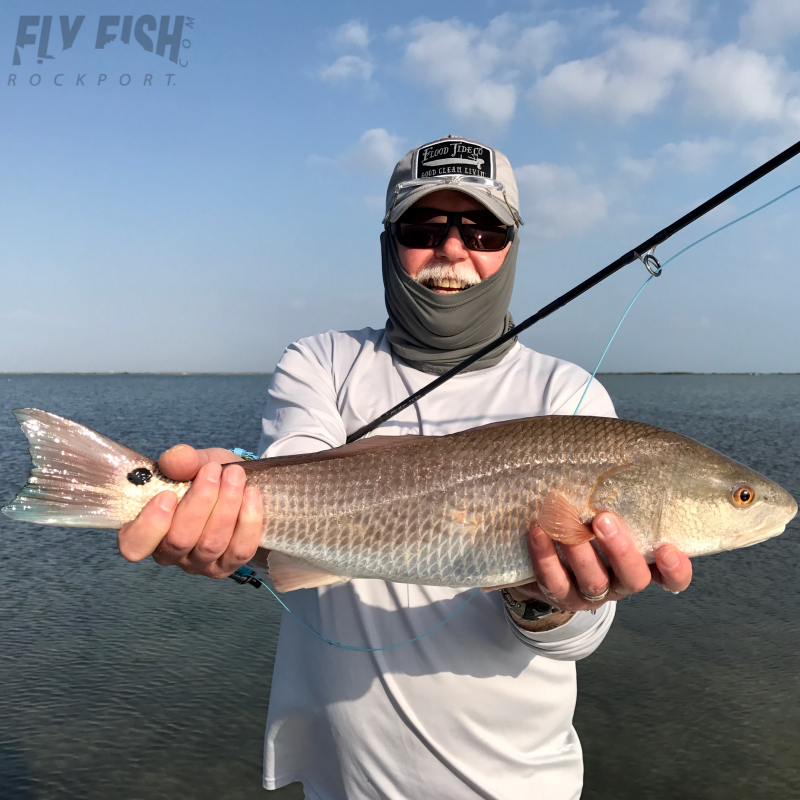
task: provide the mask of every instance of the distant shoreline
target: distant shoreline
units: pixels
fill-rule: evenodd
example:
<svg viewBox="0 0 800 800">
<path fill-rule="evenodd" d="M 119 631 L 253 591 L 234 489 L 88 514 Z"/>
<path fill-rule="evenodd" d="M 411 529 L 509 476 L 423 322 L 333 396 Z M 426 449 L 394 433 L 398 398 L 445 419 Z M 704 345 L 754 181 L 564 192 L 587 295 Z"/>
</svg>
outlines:
<svg viewBox="0 0 800 800">
<path fill-rule="evenodd" d="M 258 376 L 267 377 L 272 376 L 273 372 L 0 372 L 0 377 L 5 376 L 120 376 L 128 375 L 136 377 L 181 376 L 191 377 L 204 376 L 227 376 L 231 377 L 244 376 Z M 649 371 L 633 371 L 631 372 L 604 372 L 598 373 L 598 377 L 608 376 L 637 375 L 658 375 L 667 376 L 676 375 L 713 376 L 766 376 L 770 375 L 787 376 L 798 376 L 800 372 L 698 372 L 676 371 L 659 372 Z"/>
</svg>

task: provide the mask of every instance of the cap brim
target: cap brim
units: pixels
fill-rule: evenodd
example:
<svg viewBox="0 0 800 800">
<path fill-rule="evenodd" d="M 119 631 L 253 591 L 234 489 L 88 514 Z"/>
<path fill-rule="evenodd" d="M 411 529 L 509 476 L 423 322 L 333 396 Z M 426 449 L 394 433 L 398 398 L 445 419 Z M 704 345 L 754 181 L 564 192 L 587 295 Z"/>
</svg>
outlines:
<svg viewBox="0 0 800 800">
<path fill-rule="evenodd" d="M 389 222 L 396 222 L 407 209 L 419 200 L 427 195 L 437 191 L 448 190 L 453 190 L 461 192 L 471 197 L 483 205 L 505 224 L 510 225 L 516 225 L 516 221 L 505 201 L 483 187 L 456 183 L 446 185 L 436 184 L 416 186 L 399 196 L 395 204 Z"/>
</svg>

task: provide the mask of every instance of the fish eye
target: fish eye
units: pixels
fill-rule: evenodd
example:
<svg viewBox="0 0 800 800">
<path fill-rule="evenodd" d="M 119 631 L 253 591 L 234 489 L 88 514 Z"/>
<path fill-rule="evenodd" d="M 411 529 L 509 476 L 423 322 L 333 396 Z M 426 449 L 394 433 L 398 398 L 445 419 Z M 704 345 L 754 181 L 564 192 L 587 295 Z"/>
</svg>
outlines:
<svg viewBox="0 0 800 800">
<path fill-rule="evenodd" d="M 732 500 L 735 506 L 740 507 L 750 506 L 755 498 L 755 491 L 750 487 L 745 485 L 741 485 L 734 488 L 732 492 Z"/>
</svg>

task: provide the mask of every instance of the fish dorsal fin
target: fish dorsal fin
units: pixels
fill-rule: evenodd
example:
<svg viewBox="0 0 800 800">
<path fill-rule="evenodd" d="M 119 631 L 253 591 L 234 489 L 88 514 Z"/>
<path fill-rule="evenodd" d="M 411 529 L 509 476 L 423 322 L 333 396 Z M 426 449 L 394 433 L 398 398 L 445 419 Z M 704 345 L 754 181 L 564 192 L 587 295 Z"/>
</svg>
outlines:
<svg viewBox="0 0 800 800">
<path fill-rule="evenodd" d="M 302 559 L 273 550 L 269 553 L 268 560 L 269 577 L 273 581 L 276 590 L 283 593 L 300 589 L 318 587 L 340 582 L 348 582 L 350 578 L 330 573 Z"/>
<path fill-rule="evenodd" d="M 272 457 L 246 462 L 236 462 L 247 471 L 253 471 L 273 467 L 281 467 L 350 457 L 368 453 L 379 452 L 410 445 L 421 440 L 430 440 L 438 437 L 432 437 L 416 435 L 402 435 L 400 436 L 376 436 L 363 439 L 342 446 L 313 453 Z"/>
<path fill-rule="evenodd" d="M 591 526 L 583 523 L 575 507 L 558 491 L 550 490 L 540 508 L 537 520 L 538 524 L 550 538 L 564 544 L 572 545 L 590 541 L 595 538 Z"/>
</svg>

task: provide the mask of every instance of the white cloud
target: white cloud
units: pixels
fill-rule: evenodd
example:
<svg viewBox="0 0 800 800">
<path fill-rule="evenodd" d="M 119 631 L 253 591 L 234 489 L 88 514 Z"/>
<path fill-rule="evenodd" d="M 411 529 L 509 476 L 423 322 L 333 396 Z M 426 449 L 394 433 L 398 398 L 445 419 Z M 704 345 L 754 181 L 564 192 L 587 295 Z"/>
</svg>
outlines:
<svg viewBox="0 0 800 800">
<path fill-rule="evenodd" d="M 619 16 L 619 10 L 614 8 L 608 3 L 602 6 L 594 6 L 580 7 L 569 12 L 570 17 L 576 21 L 578 28 L 585 30 L 593 28 L 603 27 L 607 25 Z"/>
<path fill-rule="evenodd" d="M 568 62 L 560 65 L 536 83 L 531 93 L 534 104 L 544 116 L 556 119 L 572 111 L 606 115 L 623 122 L 633 116 L 652 113 L 672 89 L 676 75 L 687 68 L 691 60 L 691 49 L 686 42 L 673 37 L 644 36 L 625 30 L 607 51 L 595 57 Z"/>
<path fill-rule="evenodd" d="M 504 14 L 493 19 L 485 29 L 455 20 L 441 22 L 421 21 L 411 25 L 407 32 L 409 40 L 405 52 L 405 66 L 411 78 L 441 94 L 447 107 L 456 117 L 502 125 L 506 124 L 514 117 L 517 92 L 515 84 L 520 72 L 539 71 L 551 62 L 555 51 L 563 39 L 562 25 L 553 21 L 537 26 L 522 26 L 514 15 Z"/>
<path fill-rule="evenodd" d="M 762 164 L 796 142 L 798 139 L 798 132 L 796 128 L 786 127 L 778 134 L 774 136 L 766 136 L 760 137 L 749 143 L 744 149 L 744 155 L 755 165 Z"/>
<path fill-rule="evenodd" d="M 588 228 L 606 217 L 607 211 L 607 201 L 603 193 L 598 187 L 587 184 L 572 168 L 543 163 L 522 166 L 514 171 L 520 191 L 521 203 L 521 214 L 526 224 L 524 230 L 538 237 L 556 239 Z"/>
<path fill-rule="evenodd" d="M 536 26 L 522 27 L 514 15 L 507 13 L 492 19 L 483 36 L 486 43 L 496 47 L 502 56 L 497 67 L 524 70 L 532 70 L 538 73 L 553 61 L 556 51 L 566 40 L 566 32 L 562 25 L 554 20 Z"/>
<path fill-rule="evenodd" d="M 374 64 L 358 56 L 346 55 L 339 58 L 329 66 L 321 70 L 319 74 L 321 79 L 330 83 L 345 83 L 351 81 L 369 81 L 374 71 Z"/>
<path fill-rule="evenodd" d="M 687 25 L 691 22 L 692 14 L 693 0 L 647 0 L 638 16 L 645 23 L 658 27 L 666 25 L 678 27 Z"/>
<path fill-rule="evenodd" d="M 308 157 L 307 162 L 312 167 L 318 166 L 335 167 L 352 171 L 380 174 L 386 177 L 392 170 L 402 154 L 401 150 L 402 138 L 391 134 L 385 128 L 374 128 L 364 132 L 356 144 L 344 153 L 335 157 L 313 154 Z M 364 198 L 369 206 L 372 202 L 372 198 Z"/>
<path fill-rule="evenodd" d="M 632 179 L 638 182 L 649 180 L 655 172 L 657 167 L 655 158 L 645 159 L 636 159 L 629 157 L 621 157 L 617 164 L 619 169 L 628 179 Z"/>
<path fill-rule="evenodd" d="M 412 26 L 410 31 L 412 39 L 407 46 L 405 56 L 406 66 L 414 79 L 443 93 L 446 105 L 455 116 L 462 118 L 473 118 L 503 125 L 513 117 L 516 101 L 516 89 L 511 82 L 499 83 L 490 79 L 503 55 L 496 46 L 482 39 L 481 33 L 476 27 L 455 20 L 446 22 L 419 22 Z"/>
<path fill-rule="evenodd" d="M 782 57 L 771 58 L 752 50 L 745 50 L 733 44 L 729 44 L 710 54 L 697 59 L 687 74 L 690 107 L 701 114 L 733 122 L 782 122 L 791 114 L 797 102 L 789 97 L 790 86 L 797 83 L 797 77 L 789 73 Z"/>
<path fill-rule="evenodd" d="M 374 128 L 365 132 L 354 147 L 338 160 L 339 165 L 354 168 L 361 171 L 382 174 L 390 173 L 402 154 L 400 150 L 401 138 L 391 134 L 385 128 Z"/>
<path fill-rule="evenodd" d="M 670 143 L 660 148 L 657 155 L 667 168 L 673 168 L 685 173 L 698 173 L 712 166 L 719 157 L 733 150 L 733 143 L 715 136 L 705 140 L 683 141 L 679 143 Z"/>
<path fill-rule="evenodd" d="M 740 20 L 740 32 L 743 40 L 761 49 L 770 50 L 778 49 L 784 41 L 796 36 L 800 31 L 800 3 L 796 0 L 751 0 L 747 11 Z"/>
<path fill-rule="evenodd" d="M 669 143 L 659 148 L 651 158 L 641 159 L 622 157 L 617 162 L 618 168 L 627 181 L 643 182 L 650 179 L 660 170 L 664 169 L 689 174 L 699 173 L 713 166 L 719 157 L 733 151 L 734 147 L 733 142 L 717 137 L 712 137 L 704 140 L 687 140 L 676 143 Z"/>
<path fill-rule="evenodd" d="M 364 49 L 370 44 L 370 37 L 367 25 L 357 20 L 352 20 L 338 27 L 331 37 L 331 40 L 334 46 L 344 50 L 353 49 Z"/>
</svg>

